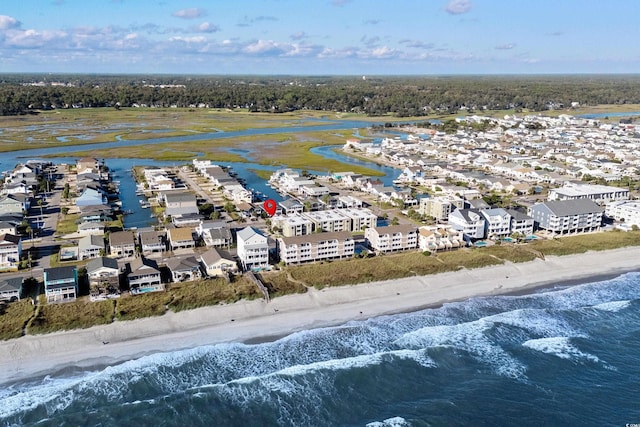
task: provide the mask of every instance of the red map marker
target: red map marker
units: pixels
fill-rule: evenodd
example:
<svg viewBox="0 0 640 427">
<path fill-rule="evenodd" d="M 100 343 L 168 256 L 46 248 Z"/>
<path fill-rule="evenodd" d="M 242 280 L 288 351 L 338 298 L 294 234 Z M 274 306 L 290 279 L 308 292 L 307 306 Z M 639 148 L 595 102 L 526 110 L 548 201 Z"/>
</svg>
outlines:
<svg viewBox="0 0 640 427">
<path fill-rule="evenodd" d="M 271 216 L 275 214 L 277 207 L 277 205 L 275 201 L 271 199 L 269 199 L 264 201 L 263 206 L 265 211 Z"/>
</svg>

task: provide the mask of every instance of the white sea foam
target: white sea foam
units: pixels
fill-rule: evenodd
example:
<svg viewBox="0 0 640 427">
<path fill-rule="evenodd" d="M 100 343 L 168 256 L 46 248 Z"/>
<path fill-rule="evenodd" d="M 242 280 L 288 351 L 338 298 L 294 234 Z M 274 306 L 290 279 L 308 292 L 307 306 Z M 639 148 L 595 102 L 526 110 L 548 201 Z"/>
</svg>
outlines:
<svg viewBox="0 0 640 427">
<path fill-rule="evenodd" d="M 461 349 L 471 354 L 477 359 L 492 366 L 499 374 L 512 377 L 522 377 L 526 370 L 525 366 L 502 349 L 499 345 L 492 343 L 486 332 L 493 326 L 493 322 L 481 319 L 475 321 L 453 325 L 427 327 L 404 335 L 394 343 L 401 347 L 426 349 L 434 347 L 451 347 Z"/>
<path fill-rule="evenodd" d="M 522 345 L 531 349 L 556 356 L 562 359 L 571 360 L 587 360 L 598 363 L 602 361 L 599 358 L 591 354 L 583 352 L 570 343 L 571 338 L 567 337 L 552 337 L 548 338 L 545 338 L 529 340 L 523 343 Z"/>
<path fill-rule="evenodd" d="M 612 312 L 618 312 L 630 306 L 631 301 L 627 300 L 622 301 L 614 301 L 598 304 L 593 306 L 593 308 L 603 311 Z"/>
<path fill-rule="evenodd" d="M 412 425 L 403 418 L 398 416 L 398 417 L 389 418 L 382 421 L 377 421 L 366 424 L 366 427 L 404 427 Z"/>
</svg>

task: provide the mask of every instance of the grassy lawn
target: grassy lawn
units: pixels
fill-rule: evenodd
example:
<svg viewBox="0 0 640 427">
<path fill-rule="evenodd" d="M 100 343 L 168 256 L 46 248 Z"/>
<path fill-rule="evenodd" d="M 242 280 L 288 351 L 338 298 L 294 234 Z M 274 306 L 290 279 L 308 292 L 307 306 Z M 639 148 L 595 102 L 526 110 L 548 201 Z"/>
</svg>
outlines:
<svg viewBox="0 0 640 427">
<path fill-rule="evenodd" d="M 77 213 L 72 214 L 60 215 L 60 219 L 56 227 L 56 234 L 60 235 L 64 235 L 76 232 L 78 226 L 76 222 L 78 220 L 81 214 Z"/>
</svg>

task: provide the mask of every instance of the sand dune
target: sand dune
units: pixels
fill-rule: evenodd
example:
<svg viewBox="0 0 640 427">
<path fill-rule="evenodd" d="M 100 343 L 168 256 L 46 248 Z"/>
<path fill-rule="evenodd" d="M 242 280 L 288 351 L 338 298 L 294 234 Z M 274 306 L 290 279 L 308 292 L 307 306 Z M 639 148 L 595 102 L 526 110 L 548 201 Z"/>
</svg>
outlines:
<svg viewBox="0 0 640 427">
<path fill-rule="evenodd" d="M 504 265 L 389 281 L 331 288 L 320 290 L 311 289 L 307 293 L 276 298 L 267 304 L 263 301 L 243 301 L 228 305 L 209 307 L 178 313 L 170 312 L 160 317 L 121 322 L 79 330 L 32 336 L 0 342 L 0 368 L 4 373 L 1 383 L 7 384 L 21 379 L 50 374 L 62 369 L 118 363 L 152 353 L 169 351 L 216 343 L 258 341 L 286 335 L 297 331 L 341 324 L 351 320 L 410 311 L 477 296 L 524 292 L 538 287 L 587 279 L 603 275 L 613 275 L 640 268 L 640 247 L 557 257 L 516 264 L 508 263 Z"/>
</svg>

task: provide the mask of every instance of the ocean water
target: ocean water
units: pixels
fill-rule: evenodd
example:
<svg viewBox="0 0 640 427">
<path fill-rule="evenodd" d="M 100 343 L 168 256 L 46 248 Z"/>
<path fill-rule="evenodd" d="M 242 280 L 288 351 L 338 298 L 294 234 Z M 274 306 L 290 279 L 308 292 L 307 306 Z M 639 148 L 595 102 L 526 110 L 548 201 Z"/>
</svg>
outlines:
<svg viewBox="0 0 640 427">
<path fill-rule="evenodd" d="M 329 328 L 300 332 L 273 342 L 257 344 L 225 344 L 152 355 L 113 366 L 84 371 L 68 371 L 8 386 L 0 391 L 0 421 L 1 425 L 84 426 L 456 426 L 623 425 L 640 422 L 640 273 L 627 273 L 611 280 L 547 290 L 529 295 L 475 298 L 419 312 L 374 318 Z"/>
</svg>

